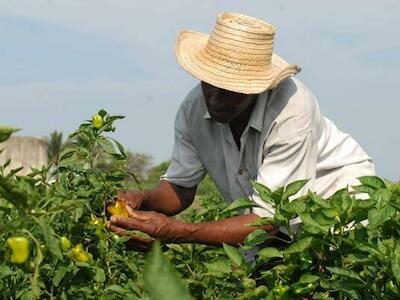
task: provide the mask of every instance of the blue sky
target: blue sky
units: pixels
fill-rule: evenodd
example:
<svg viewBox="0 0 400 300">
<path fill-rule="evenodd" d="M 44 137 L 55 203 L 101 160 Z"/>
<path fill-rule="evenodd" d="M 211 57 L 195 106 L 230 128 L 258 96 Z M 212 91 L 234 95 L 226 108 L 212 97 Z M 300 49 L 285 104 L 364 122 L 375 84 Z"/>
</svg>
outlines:
<svg viewBox="0 0 400 300">
<path fill-rule="evenodd" d="M 277 27 L 275 51 L 290 62 L 300 64 L 303 70 L 299 76 L 316 96 L 323 114 L 334 121 L 340 129 L 351 134 L 374 159 L 379 175 L 396 180 L 400 177 L 399 97 L 396 88 L 399 81 L 398 71 L 400 67 L 400 3 L 396 0 L 374 1 L 370 0 L 338 1 L 331 2 L 314 0 L 295 1 L 283 0 L 216 1 L 208 0 L 198 1 L 184 0 L 160 1 L 104 0 L 12 0 L 0 1 L 0 123 L 23 128 L 20 135 L 47 136 L 52 129 L 69 133 L 98 109 L 104 108 L 112 113 L 125 115 L 126 119 L 120 121 L 115 137 L 131 150 L 152 154 L 155 163 L 169 158 L 173 142 L 173 122 L 176 110 L 185 95 L 197 81 L 179 68 L 174 55 L 174 44 L 178 30 L 189 29 L 208 32 L 212 29 L 217 14 L 224 11 L 242 12 L 265 20 Z"/>
</svg>

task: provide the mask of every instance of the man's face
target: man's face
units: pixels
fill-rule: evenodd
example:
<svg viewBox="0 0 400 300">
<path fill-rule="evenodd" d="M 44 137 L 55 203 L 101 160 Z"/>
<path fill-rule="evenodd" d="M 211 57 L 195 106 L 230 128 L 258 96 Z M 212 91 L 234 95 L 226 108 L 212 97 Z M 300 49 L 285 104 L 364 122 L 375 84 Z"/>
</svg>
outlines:
<svg viewBox="0 0 400 300">
<path fill-rule="evenodd" d="M 218 122 L 223 123 L 227 123 L 231 122 L 243 112 L 255 103 L 258 95 L 250 94 L 250 95 L 238 93 L 222 89 L 211 85 L 207 83 L 202 81 L 201 84 L 203 93 L 208 111 L 212 119 Z"/>
</svg>

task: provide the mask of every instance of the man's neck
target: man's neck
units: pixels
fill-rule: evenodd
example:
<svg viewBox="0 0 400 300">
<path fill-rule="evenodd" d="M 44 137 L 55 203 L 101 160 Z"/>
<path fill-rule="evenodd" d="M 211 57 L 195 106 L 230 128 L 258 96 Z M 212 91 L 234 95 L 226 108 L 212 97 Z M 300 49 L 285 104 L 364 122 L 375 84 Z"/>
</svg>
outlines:
<svg viewBox="0 0 400 300">
<path fill-rule="evenodd" d="M 229 123 L 233 136 L 238 147 L 240 149 L 241 145 L 240 144 L 240 139 L 244 131 L 248 124 L 251 114 L 256 103 L 256 101 L 254 101 L 250 106 L 239 115 L 232 121 Z"/>
</svg>

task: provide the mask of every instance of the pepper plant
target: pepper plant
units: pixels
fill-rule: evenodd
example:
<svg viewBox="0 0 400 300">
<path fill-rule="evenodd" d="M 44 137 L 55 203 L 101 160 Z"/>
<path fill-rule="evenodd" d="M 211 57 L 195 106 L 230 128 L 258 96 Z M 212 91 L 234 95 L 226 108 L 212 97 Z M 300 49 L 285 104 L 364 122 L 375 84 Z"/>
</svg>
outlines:
<svg viewBox="0 0 400 300">
<path fill-rule="evenodd" d="M 218 247 L 193 244 L 155 244 L 149 256 L 128 249 L 127 237 L 118 237 L 106 229 L 107 214 L 125 214 L 120 202 L 109 203 L 130 179 L 134 181 L 136 188 L 141 188 L 135 176 L 127 171 L 125 147 L 109 136 L 115 129 L 114 122 L 122 118 L 101 110 L 70 135 L 67 145 L 55 163 L 24 176 L 17 175 L 19 170 L 8 170 L 9 161 L 0 167 L 0 292 L 3 299 L 226 299 L 400 299 L 400 184 L 374 177 L 360 177 L 360 186 L 352 187 L 367 196 L 365 200 L 356 199 L 355 194 L 344 188 L 325 200 L 311 191 L 300 197 L 295 197 L 307 181 L 300 180 L 273 191 L 257 182 L 253 184 L 262 200 L 273 206 L 276 212 L 273 218 L 261 218 L 250 225 L 255 229 L 239 248 L 228 244 Z M 239 199 L 228 205 L 218 196 L 210 193 L 201 199 L 200 208 L 188 210 L 178 217 L 188 222 L 214 221 L 238 214 L 256 205 L 248 199 Z M 277 225 L 287 236 L 272 236 L 259 226 L 269 224 Z M 5 141 L 16 129 L 0 126 L 0 142 Z M 301 221 L 299 227 L 291 227 L 293 218 Z"/>
</svg>

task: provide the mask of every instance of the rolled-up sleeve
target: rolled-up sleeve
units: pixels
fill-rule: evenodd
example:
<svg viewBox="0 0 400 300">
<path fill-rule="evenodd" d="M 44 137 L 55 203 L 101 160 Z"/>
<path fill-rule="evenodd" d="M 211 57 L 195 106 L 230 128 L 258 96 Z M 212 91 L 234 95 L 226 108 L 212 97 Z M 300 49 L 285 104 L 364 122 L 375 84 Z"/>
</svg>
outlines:
<svg viewBox="0 0 400 300">
<path fill-rule="evenodd" d="M 185 109 L 185 105 L 183 104 L 178 111 L 175 119 L 175 123 L 174 127 L 175 131 L 175 136 L 174 145 L 172 153 L 171 162 L 166 173 L 160 178 L 162 179 L 183 187 L 189 188 L 197 186 L 205 176 L 205 169 L 197 154 L 196 149 L 191 139 L 188 128 L 188 121 Z"/>
</svg>

